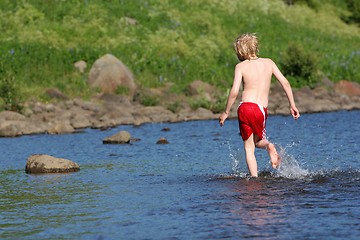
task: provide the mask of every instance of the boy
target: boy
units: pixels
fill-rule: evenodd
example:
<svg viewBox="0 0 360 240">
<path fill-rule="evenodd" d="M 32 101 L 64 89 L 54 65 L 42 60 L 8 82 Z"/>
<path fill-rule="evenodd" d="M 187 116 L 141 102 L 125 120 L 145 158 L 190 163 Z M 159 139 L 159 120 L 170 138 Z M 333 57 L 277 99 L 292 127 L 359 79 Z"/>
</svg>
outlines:
<svg viewBox="0 0 360 240">
<path fill-rule="evenodd" d="M 258 42 L 257 37 L 253 34 L 242 34 L 234 41 L 234 48 L 237 54 L 238 58 L 241 62 L 236 65 L 233 85 L 228 97 L 226 109 L 221 115 L 219 119 L 220 125 L 222 127 L 237 97 L 243 79 L 243 89 L 241 102 L 238 109 L 238 118 L 240 131 L 244 144 L 247 165 L 251 176 L 258 177 L 257 168 L 257 164 L 255 156 L 255 147 L 266 149 L 270 157 L 273 168 L 276 168 L 280 163 L 279 157 L 277 152 L 275 146 L 266 139 L 265 130 L 267 115 L 268 98 L 272 74 L 277 79 L 283 88 L 287 96 L 289 102 L 291 114 L 296 121 L 300 116 L 298 109 L 296 108 L 291 87 L 287 79 L 285 78 L 276 65 L 271 59 L 261 58 L 257 57 L 258 51 Z"/>
</svg>

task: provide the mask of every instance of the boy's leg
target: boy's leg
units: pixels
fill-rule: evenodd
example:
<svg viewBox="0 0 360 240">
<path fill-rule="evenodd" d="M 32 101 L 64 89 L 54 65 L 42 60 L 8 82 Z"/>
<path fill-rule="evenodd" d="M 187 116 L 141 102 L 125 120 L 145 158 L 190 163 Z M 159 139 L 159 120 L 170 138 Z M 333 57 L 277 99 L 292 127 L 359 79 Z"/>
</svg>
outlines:
<svg viewBox="0 0 360 240">
<path fill-rule="evenodd" d="M 247 163 L 249 171 L 251 176 L 256 177 L 258 176 L 257 169 L 257 164 L 255 156 L 255 147 L 254 134 L 251 134 L 249 138 L 246 140 L 244 140 L 244 146 L 246 158 Z"/>
<path fill-rule="evenodd" d="M 256 133 L 255 135 L 255 139 L 256 147 L 266 149 L 270 157 L 273 169 L 274 168 L 277 168 L 280 163 L 279 157 L 276 149 L 275 146 L 266 139 L 261 139 Z"/>
</svg>

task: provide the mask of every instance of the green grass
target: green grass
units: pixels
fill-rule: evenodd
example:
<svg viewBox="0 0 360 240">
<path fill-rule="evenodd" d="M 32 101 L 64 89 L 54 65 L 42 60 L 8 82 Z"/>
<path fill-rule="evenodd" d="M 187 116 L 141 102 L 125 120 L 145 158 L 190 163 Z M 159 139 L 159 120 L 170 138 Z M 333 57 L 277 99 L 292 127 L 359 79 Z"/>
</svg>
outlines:
<svg viewBox="0 0 360 240">
<path fill-rule="evenodd" d="M 20 89 L 25 99 L 30 96 L 41 96 L 47 88 L 56 87 L 71 97 L 80 96 L 86 98 L 91 96 L 96 90 L 89 89 L 86 83 L 87 75 L 95 60 L 107 53 L 111 53 L 122 61 L 133 71 L 137 82 L 146 87 L 160 87 L 166 82 L 175 82 L 172 92 L 181 92 L 187 84 L 195 80 L 203 80 L 224 91 L 232 84 L 234 67 L 237 63 L 236 55 L 232 48 L 233 40 L 242 32 L 256 32 L 260 38 L 260 56 L 272 58 L 281 68 L 282 58 L 290 43 L 295 43 L 319 59 L 318 70 L 335 82 L 344 79 L 360 82 L 360 31 L 359 26 L 341 21 L 346 16 L 350 16 L 345 0 L 318 0 L 315 10 L 304 4 L 286 5 L 282 0 L 244 0 L 240 1 L 226 0 L 117 0 L 109 1 L 91 0 L 1 0 L 0 8 L 0 81 L 10 74 Z M 81 74 L 72 66 L 78 60 L 83 60 L 89 63 L 85 73 Z M 139 25 L 128 25 L 122 20 L 125 16 L 138 20 Z M 308 82 L 295 79 L 299 88 Z"/>
</svg>

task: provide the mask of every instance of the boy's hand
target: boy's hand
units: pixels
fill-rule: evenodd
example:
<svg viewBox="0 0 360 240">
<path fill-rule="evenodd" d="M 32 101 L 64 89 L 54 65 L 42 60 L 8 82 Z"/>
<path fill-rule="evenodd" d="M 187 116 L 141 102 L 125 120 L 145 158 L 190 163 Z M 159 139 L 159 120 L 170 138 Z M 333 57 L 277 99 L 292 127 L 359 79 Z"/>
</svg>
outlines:
<svg viewBox="0 0 360 240">
<path fill-rule="evenodd" d="M 291 107 L 290 106 L 290 110 L 292 115 L 295 120 L 297 120 L 300 116 L 300 114 L 298 110 L 295 106 Z"/>
<path fill-rule="evenodd" d="M 223 112 L 219 118 L 220 127 L 222 127 L 224 124 L 224 122 L 228 116 L 229 115 L 225 112 Z"/>
</svg>

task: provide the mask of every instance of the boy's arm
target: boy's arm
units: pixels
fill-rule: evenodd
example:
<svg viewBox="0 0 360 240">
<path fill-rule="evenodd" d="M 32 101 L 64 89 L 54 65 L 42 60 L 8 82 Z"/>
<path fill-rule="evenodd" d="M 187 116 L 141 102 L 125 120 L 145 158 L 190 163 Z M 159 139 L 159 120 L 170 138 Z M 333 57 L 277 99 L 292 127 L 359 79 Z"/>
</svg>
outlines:
<svg viewBox="0 0 360 240">
<path fill-rule="evenodd" d="M 229 93 L 226 108 L 224 112 L 223 112 L 219 118 L 220 126 L 222 127 L 224 124 L 224 122 L 229 115 L 231 108 L 235 101 L 239 92 L 242 79 L 242 74 L 240 64 L 237 64 L 235 68 L 234 78 L 233 85 Z"/>
<path fill-rule="evenodd" d="M 289 103 L 290 107 L 290 111 L 292 115 L 295 120 L 299 118 L 300 116 L 300 114 L 297 108 L 296 108 L 294 99 L 291 87 L 289 82 L 288 81 L 281 72 L 277 66 L 273 61 L 272 63 L 272 68 L 273 74 L 275 77 L 279 82 L 283 88 L 287 96 Z"/>
</svg>

